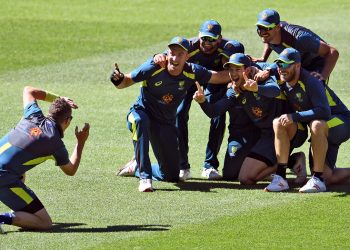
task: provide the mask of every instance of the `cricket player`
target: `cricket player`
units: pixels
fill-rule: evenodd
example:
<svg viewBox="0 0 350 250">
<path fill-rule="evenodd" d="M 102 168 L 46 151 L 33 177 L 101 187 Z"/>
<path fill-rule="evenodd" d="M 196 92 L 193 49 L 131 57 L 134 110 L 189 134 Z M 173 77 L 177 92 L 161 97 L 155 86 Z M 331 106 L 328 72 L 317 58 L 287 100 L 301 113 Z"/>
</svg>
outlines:
<svg viewBox="0 0 350 250">
<path fill-rule="evenodd" d="M 245 118 L 245 116 L 241 116 L 240 130 L 246 132 L 246 136 L 234 143 L 236 147 L 232 152 L 234 153 L 241 148 L 250 151 L 244 153 L 244 160 L 240 169 L 238 178 L 241 184 L 251 185 L 265 178 L 276 170 L 276 157 L 274 149 L 274 141 L 272 125 L 273 119 L 281 114 L 287 109 L 287 104 L 280 94 L 280 90 L 275 79 L 270 77 L 267 80 L 258 82 L 254 80 L 254 67 L 259 67 L 262 69 L 259 65 L 253 63 L 249 57 L 241 53 L 236 53 L 231 56 L 228 62 L 224 64 L 224 67 L 229 69 L 230 76 L 232 81 L 232 87 L 228 89 L 226 96 L 212 106 L 206 102 L 203 92 L 199 88 L 194 96 L 195 100 L 200 103 L 203 110 L 210 117 L 220 114 L 231 109 L 231 112 L 237 112 L 238 105 L 242 108 L 251 121 L 258 129 L 260 134 L 257 138 L 249 137 L 249 133 L 253 128 Z M 307 135 L 302 130 L 297 135 L 302 137 L 301 140 L 305 140 Z M 230 130 L 230 134 L 236 133 L 234 130 Z M 296 148 L 299 145 L 295 144 Z M 247 143 L 254 143 L 253 145 Z"/>
<path fill-rule="evenodd" d="M 285 178 L 285 170 L 288 159 L 291 137 L 292 139 L 297 129 L 296 123 L 300 122 L 308 124 L 311 132 L 311 146 L 313 159 L 312 172 L 314 176 L 298 191 L 302 193 L 322 192 L 326 191 L 326 185 L 342 183 L 350 180 L 350 168 L 343 168 L 339 169 L 335 167 L 338 151 L 341 144 L 349 139 L 350 135 L 350 112 L 328 85 L 324 84 L 301 67 L 301 55 L 295 48 L 287 48 L 281 53 L 276 61 L 280 78 L 284 83 L 280 86 L 294 112 L 283 114 L 274 120 L 273 123 L 275 134 L 275 147 L 278 163 L 277 171 L 271 183 L 264 189 L 267 191 L 282 191 L 290 189 Z"/>
<path fill-rule="evenodd" d="M 176 126 L 176 112 L 178 107 L 185 97 L 188 90 L 197 82 L 210 82 L 216 84 L 226 84 L 229 80 L 228 73 L 224 71 L 218 72 L 214 71 L 210 71 L 201 66 L 187 62 L 189 56 L 188 52 L 190 47 L 189 41 L 181 37 L 174 37 L 168 45 L 167 56 L 167 67 L 163 68 L 153 62 L 153 57 L 138 68 L 128 74 L 122 74 L 117 66 L 111 77 L 112 83 L 119 89 L 128 87 L 132 85 L 136 82 L 142 82 L 141 92 L 136 102 L 131 108 L 127 116 L 128 126 L 133 135 L 134 151 L 140 179 L 139 192 L 148 192 L 153 191 L 152 178 L 176 183 L 179 179 L 180 165 L 178 134 Z M 152 146 L 159 165 L 151 165 L 149 157 L 149 142 Z"/>
<path fill-rule="evenodd" d="M 24 105 L 23 117 L 19 123 L 6 135 L 0 141 L 0 201 L 14 211 L 0 214 L 0 226 L 3 224 L 13 225 L 27 229 L 49 230 L 52 226 L 52 221 L 44 206 L 34 192 L 25 185 L 21 178 L 26 172 L 41 163 L 49 159 L 55 160 L 57 166 L 67 175 L 72 176 L 77 172 L 85 143 L 89 135 L 89 126 L 86 122 L 82 130 L 75 129 L 75 135 L 77 139 L 77 143 L 70 158 L 62 140 L 65 131 L 71 123 L 72 119 L 72 109 L 78 108 L 76 104 L 70 99 L 66 97 L 60 97 L 57 95 L 37 88 L 26 86 L 23 92 L 23 107 Z M 37 100 L 43 100 L 52 103 L 47 117 L 44 116 L 42 111 L 39 106 Z"/>
<path fill-rule="evenodd" d="M 336 64 L 339 54 L 338 50 L 331 45 L 327 43 L 320 37 L 309 29 L 298 25 L 290 24 L 281 20 L 278 12 L 272 9 L 266 9 L 259 13 L 256 25 L 257 27 L 257 32 L 265 45 L 263 53 L 261 58 L 256 58 L 255 61 L 266 61 L 273 50 L 278 54 L 279 54 L 286 48 L 292 47 L 298 50 L 301 55 L 301 66 L 305 69 L 311 72 L 312 75 L 323 81 L 327 81 Z"/>
</svg>

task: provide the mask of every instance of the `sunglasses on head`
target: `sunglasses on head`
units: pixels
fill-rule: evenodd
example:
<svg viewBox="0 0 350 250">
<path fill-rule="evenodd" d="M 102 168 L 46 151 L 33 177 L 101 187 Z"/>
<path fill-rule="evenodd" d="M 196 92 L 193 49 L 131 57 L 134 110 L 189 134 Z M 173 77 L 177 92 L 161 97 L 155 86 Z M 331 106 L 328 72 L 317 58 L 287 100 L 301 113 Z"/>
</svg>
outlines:
<svg viewBox="0 0 350 250">
<path fill-rule="evenodd" d="M 200 39 L 205 42 L 213 42 L 217 41 L 217 39 L 210 37 L 204 36 L 206 37 L 201 37 Z"/>
<path fill-rule="evenodd" d="M 258 25 L 257 28 L 258 31 L 269 31 L 273 29 L 275 27 L 266 27 Z"/>
<path fill-rule="evenodd" d="M 280 61 L 276 62 L 277 67 L 279 68 L 286 69 L 290 67 L 290 66 L 294 64 L 295 63 L 290 63 L 290 64 L 283 62 Z"/>
</svg>

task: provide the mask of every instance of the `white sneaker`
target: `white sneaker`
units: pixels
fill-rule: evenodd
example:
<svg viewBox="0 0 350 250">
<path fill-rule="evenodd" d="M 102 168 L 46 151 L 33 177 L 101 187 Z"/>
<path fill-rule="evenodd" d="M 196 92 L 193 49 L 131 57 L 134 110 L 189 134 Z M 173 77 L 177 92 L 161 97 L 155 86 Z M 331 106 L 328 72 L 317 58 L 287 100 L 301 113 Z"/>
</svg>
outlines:
<svg viewBox="0 0 350 250">
<path fill-rule="evenodd" d="M 6 232 L 2 226 L 3 224 L 4 223 L 0 223 L 0 234 L 6 234 Z"/>
<path fill-rule="evenodd" d="M 278 175 L 274 174 L 273 176 L 272 174 L 273 179 L 271 183 L 266 187 L 265 187 L 264 191 L 267 192 L 278 192 L 288 190 L 289 188 L 288 182 L 285 179 Z"/>
<path fill-rule="evenodd" d="M 301 188 L 299 190 L 300 193 L 310 193 L 325 192 L 326 190 L 326 188 L 325 183 L 318 178 L 314 176 L 313 175 L 306 184 Z"/>
<path fill-rule="evenodd" d="M 152 180 L 150 179 L 140 179 L 139 188 L 138 188 L 140 192 L 152 192 L 154 191 L 152 185 Z"/>
<path fill-rule="evenodd" d="M 296 177 L 294 180 L 294 183 L 298 185 L 301 185 L 305 183 L 307 179 L 306 162 L 306 158 L 304 152 L 299 152 L 292 154 L 292 156 L 290 156 L 295 158 L 295 164 L 292 166 L 292 170 Z"/>
<path fill-rule="evenodd" d="M 190 169 L 186 169 L 184 170 L 180 170 L 179 175 L 180 182 L 181 181 L 185 181 L 192 178 L 191 172 Z"/>
<path fill-rule="evenodd" d="M 222 177 L 216 169 L 212 168 L 203 168 L 201 176 L 209 180 L 215 180 L 222 179 Z"/>
<path fill-rule="evenodd" d="M 136 169 L 137 163 L 135 158 L 134 158 L 131 160 L 121 168 L 118 171 L 117 169 L 116 175 L 119 176 L 133 176 L 135 175 L 135 171 Z"/>
</svg>

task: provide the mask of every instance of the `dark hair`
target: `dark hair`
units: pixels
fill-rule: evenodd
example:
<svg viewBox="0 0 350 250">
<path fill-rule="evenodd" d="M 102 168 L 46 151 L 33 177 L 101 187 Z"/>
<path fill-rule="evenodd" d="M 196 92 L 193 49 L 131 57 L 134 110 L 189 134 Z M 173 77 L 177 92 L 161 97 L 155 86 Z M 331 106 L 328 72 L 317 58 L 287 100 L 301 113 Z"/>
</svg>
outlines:
<svg viewBox="0 0 350 250">
<path fill-rule="evenodd" d="M 60 98 L 58 98 L 50 105 L 49 110 L 48 116 L 52 118 L 54 120 L 59 123 L 61 123 L 66 119 L 70 117 L 71 117 L 72 112 L 72 108 L 71 107 L 64 99 Z"/>
</svg>

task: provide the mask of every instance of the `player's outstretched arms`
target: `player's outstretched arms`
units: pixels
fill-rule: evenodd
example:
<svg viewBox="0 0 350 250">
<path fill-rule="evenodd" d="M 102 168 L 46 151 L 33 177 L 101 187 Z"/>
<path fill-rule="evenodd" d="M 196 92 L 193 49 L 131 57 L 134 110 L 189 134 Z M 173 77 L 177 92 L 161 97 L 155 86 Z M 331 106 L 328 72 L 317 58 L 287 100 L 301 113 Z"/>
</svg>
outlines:
<svg viewBox="0 0 350 250">
<path fill-rule="evenodd" d="M 66 165 L 60 166 L 63 172 L 68 175 L 71 176 L 75 175 L 78 169 L 80 162 L 82 154 L 83 149 L 85 145 L 85 143 L 89 135 L 90 124 L 86 123 L 85 123 L 83 128 L 80 131 L 76 125 L 75 131 L 75 135 L 77 139 L 77 143 L 70 158 L 70 162 Z"/>
</svg>

